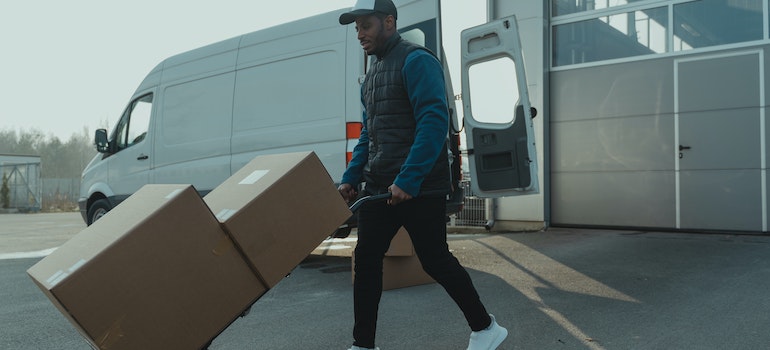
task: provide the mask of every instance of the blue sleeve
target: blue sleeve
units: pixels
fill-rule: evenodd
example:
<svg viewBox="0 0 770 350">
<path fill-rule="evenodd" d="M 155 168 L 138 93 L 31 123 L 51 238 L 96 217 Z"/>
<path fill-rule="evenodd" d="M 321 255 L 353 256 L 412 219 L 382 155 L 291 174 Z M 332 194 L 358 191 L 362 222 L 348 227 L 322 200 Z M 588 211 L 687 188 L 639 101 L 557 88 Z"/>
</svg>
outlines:
<svg viewBox="0 0 770 350">
<path fill-rule="evenodd" d="M 351 161 L 350 161 L 342 178 L 341 183 L 347 183 L 351 185 L 355 188 L 362 182 L 364 166 L 368 160 L 368 151 L 369 141 L 368 132 L 366 126 L 366 115 L 364 111 L 362 117 L 363 125 L 358 142 L 354 148 Z"/>
<path fill-rule="evenodd" d="M 443 70 L 440 62 L 431 54 L 423 50 L 415 50 L 407 56 L 402 72 L 409 99 L 413 107 L 416 124 L 415 140 L 409 154 L 394 183 L 403 190 L 413 196 L 419 195 L 420 189 L 425 177 L 429 174 L 441 153 L 448 133 L 449 119 Z"/>
</svg>

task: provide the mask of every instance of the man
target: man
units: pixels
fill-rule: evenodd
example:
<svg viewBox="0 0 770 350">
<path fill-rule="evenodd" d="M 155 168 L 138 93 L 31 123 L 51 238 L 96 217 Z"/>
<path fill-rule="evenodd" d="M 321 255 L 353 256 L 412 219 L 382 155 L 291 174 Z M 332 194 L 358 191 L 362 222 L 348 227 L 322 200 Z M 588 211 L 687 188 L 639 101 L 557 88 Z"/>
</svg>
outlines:
<svg viewBox="0 0 770 350">
<path fill-rule="evenodd" d="M 449 121 L 443 70 L 435 55 L 425 48 L 402 40 L 396 29 L 397 11 L 391 0 L 358 0 L 352 10 L 340 16 L 339 21 L 343 26 L 355 22 L 359 41 L 366 54 L 376 56 L 362 86 L 362 102 L 365 108 L 363 129 L 358 143 L 339 187 L 339 192 L 349 202 L 356 198 L 358 185 L 363 181 L 365 194 L 392 193 L 388 202 L 366 204 L 359 210 L 357 246 L 355 250 L 354 311 L 354 344 L 350 350 L 374 349 L 378 307 L 382 292 L 382 274 L 383 258 L 393 237 L 402 226 L 407 230 L 424 270 L 445 289 L 462 311 L 472 331 L 468 350 L 495 349 L 507 337 L 507 330 L 496 323 L 494 317 L 487 312 L 468 274 L 449 250 L 446 241 L 446 198 L 450 185 L 448 155 L 446 145 Z"/>
</svg>

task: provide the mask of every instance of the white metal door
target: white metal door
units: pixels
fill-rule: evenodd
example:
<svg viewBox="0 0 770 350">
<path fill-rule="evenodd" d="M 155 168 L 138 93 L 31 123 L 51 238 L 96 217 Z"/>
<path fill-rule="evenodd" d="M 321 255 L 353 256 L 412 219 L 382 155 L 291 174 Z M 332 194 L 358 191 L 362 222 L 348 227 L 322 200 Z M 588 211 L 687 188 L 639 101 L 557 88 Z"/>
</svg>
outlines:
<svg viewBox="0 0 770 350">
<path fill-rule="evenodd" d="M 538 193 L 537 159 L 532 118 L 535 111 L 531 108 L 516 17 L 512 16 L 462 31 L 462 43 L 462 96 L 471 183 L 473 192 L 484 197 L 512 196 Z M 491 77 L 487 76 L 471 85 L 471 70 L 476 67 L 499 64 L 509 67 L 512 62 L 513 68 Z M 487 100 L 487 105 L 482 106 L 473 95 L 477 86 L 484 86 L 485 95 L 495 93 L 497 85 L 512 84 L 514 88 L 510 94 Z M 500 117 L 499 121 L 485 117 L 491 114 Z M 482 119 L 482 113 L 488 114 Z"/>
<path fill-rule="evenodd" d="M 675 61 L 675 81 L 676 97 L 675 102 L 676 192 L 677 228 L 688 229 L 767 231 L 766 166 L 765 137 L 763 51 L 745 51 L 682 59 Z"/>
</svg>

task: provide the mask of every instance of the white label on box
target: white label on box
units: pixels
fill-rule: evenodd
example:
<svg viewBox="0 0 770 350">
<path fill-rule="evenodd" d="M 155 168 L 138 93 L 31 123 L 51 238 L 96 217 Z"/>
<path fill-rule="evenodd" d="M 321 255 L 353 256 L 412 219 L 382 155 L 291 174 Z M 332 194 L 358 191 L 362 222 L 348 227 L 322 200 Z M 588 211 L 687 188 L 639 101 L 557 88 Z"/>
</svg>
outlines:
<svg viewBox="0 0 770 350">
<path fill-rule="evenodd" d="M 173 191 L 170 194 L 165 197 L 165 199 L 171 199 L 173 198 L 183 191 L 183 189 L 177 189 Z"/>
<path fill-rule="evenodd" d="M 240 180 L 239 184 L 244 185 L 251 185 L 255 183 L 259 180 L 269 172 L 269 170 L 256 170 L 249 175 L 241 181 Z"/>
<path fill-rule="evenodd" d="M 59 279 L 59 276 L 65 273 L 61 270 L 59 270 L 46 280 L 46 283 L 51 284 L 56 280 Z"/>
<path fill-rule="evenodd" d="M 51 289 L 69 275 L 69 273 L 67 273 L 61 270 L 60 270 L 56 272 L 56 273 L 46 280 L 48 289 Z"/>
<path fill-rule="evenodd" d="M 221 222 L 223 222 L 227 220 L 231 217 L 236 213 L 236 209 L 222 209 L 216 216 L 217 219 Z"/>
<path fill-rule="evenodd" d="M 74 272 L 86 263 L 86 260 L 84 259 L 80 259 L 80 260 L 71 266 L 68 270 L 69 273 L 73 273 Z"/>
</svg>

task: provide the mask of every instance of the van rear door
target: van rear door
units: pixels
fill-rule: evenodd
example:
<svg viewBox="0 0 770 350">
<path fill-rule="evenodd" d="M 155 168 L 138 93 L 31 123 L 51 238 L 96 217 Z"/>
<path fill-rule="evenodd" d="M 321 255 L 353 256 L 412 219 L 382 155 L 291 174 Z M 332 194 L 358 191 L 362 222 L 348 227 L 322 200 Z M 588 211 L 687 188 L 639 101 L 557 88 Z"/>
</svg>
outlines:
<svg viewBox="0 0 770 350">
<path fill-rule="evenodd" d="M 537 159 L 532 118 L 537 113 L 531 108 L 516 18 L 513 16 L 464 30 L 461 35 L 461 71 L 463 112 L 472 189 L 478 196 L 489 197 L 513 196 L 538 193 Z"/>
<path fill-rule="evenodd" d="M 438 55 L 441 55 L 441 35 L 440 10 L 440 0 L 404 0 L 394 2 L 398 9 L 398 20 L 397 20 L 399 31 L 403 38 L 426 47 Z"/>
</svg>

